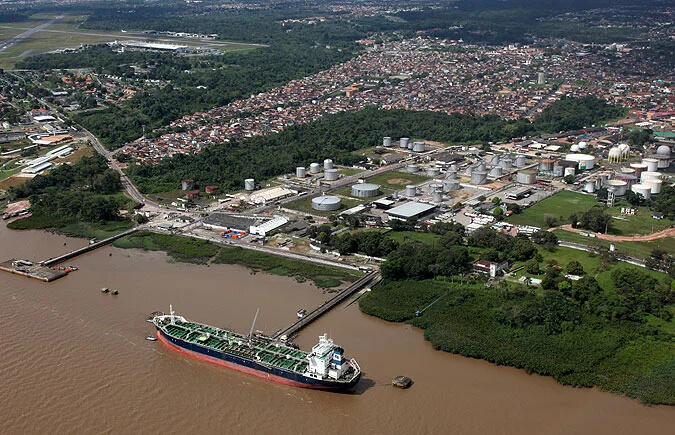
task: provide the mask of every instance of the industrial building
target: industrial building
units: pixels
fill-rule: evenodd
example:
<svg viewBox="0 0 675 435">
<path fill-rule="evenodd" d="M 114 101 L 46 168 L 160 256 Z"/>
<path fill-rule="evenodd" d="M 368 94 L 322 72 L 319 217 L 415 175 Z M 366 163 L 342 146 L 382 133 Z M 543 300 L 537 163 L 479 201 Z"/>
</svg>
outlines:
<svg viewBox="0 0 675 435">
<path fill-rule="evenodd" d="M 265 222 L 259 225 L 251 225 L 249 228 L 249 233 L 253 235 L 265 236 L 289 222 L 289 220 L 282 216 L 275 215 L 272 219 Z"/>
<path fill-rule="evenodd" d="M 274 202 L 291 196 L 296 193 L 296 192 L 287 188 L 279 186 L 271 187 L 272 188 L 263 189 L 255 193 L 250 195 L 250 199 L 252 203 L 257 204 L 266 204 L 270 202 Z"/>
<path fill-rule="evenodd" d="M 386 211 L 384 212 L 392 219 L 406 220 L 411 219 L 418 219 L 430 214 L 436 210 L 437 206 L 418 202 L 411 201 Z"/>
</svg>

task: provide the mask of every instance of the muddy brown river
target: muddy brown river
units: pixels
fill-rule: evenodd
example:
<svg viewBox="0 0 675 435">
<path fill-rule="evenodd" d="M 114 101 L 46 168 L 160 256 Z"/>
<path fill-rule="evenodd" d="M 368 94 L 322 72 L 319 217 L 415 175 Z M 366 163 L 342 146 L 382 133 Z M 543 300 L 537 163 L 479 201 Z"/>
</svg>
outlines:
<svg viewBox="0 0 675 435">
<path fill-rule="evenodd" d="M 607 433 L 671 433 L 675 424 L 675 407 L 647 407 L 634 400 L 593 389 L 580 389 L 561 386 L 552 379 L 433 350 L 420 331 L 405 325 L 388 323 L 362 314 L 356 305 L 340 306 L 303 331 L 296 341 L 303 348 L 311 347 L 320 333 L 327 332 L 361 365 L 365 375 L 355 394 L 341 394 L 293 388 L 188 358 L 165 348 L 161 343 L 144 340 L 153 330 L 144 318 L 154 310 L 167 311 L 171 302 L 177 313 L 193 320 L 246 332 L 257 308 L 261 308 L 257 328 L 271 333 L 294 320 L 297 309 L 313 307 L 329 297 L 313 286 L 287 278 L 251 273 L 243 267 L 221 265 L 208 267 L 169 262 L 165 254 L 107 247 L 69 261 L 80 269 L 62 279 L 48 284 L 0 271 L 0 433 L 159 433 L 278 434 L 355 433 L 391 434 L 506 433 L 532 434 Z M 83 245 L 86 241 L 36 231 L 18 232 L 7 230 L 2 222 L 0 226 L 0 260 L 16 257 L 44 259 Z M 410 390 L 396 390 L 390 385 L 392 377 L 403 373 L 415 382 Z M 100 287 L 119 289 L 119 296 L 101 294 Z"/>
</svg>

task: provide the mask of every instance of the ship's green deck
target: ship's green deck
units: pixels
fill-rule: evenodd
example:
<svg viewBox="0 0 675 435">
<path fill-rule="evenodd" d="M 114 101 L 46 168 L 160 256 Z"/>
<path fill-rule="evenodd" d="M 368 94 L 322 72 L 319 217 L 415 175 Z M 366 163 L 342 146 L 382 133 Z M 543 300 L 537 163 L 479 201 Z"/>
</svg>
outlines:
<svg viewBox="0 0 675 435">
<path fill-rule="evenodd" d="M 256 337 L 248 338 L 236 333 L 196 323 L 176 321 L 176 325 L 168 323 L 163 325 L 165 331 L 170 335 L 188 342 L 202 345 L 218 351 L 253 360 L 266 365 L 301 373 L 305 372 L 308 364 L 306 352 L 288 347 L 269 340 Z"/>
</svg>

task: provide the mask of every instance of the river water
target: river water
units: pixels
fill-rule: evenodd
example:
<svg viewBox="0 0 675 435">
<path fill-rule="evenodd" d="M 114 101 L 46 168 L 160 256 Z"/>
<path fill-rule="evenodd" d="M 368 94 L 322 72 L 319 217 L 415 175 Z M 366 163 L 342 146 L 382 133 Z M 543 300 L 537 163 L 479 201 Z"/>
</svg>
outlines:
<svg viewBox="0 0 675 435">
<path fill-rule="evenodd" d="M 70 261 L 81 269 L 51 284 L 3 273 L 0 277 L 0 433 L 184 433 L 255 434 L 374 433 L 400 434 L 425 433 L 671 433 L 675 423 L 675 407 L 648 407 L 630 399 L 593 389 L 579 389 L 561 386 L 552 379 L 433 350 L 420 331 L 405 325 L 388 323 L 362 314 L 356 305 L 338 307 L 305 330 L 296 341 L 304 348 L 311 347 L 320 333 L 327 331 L 361 364 L 365 374 L 356 394 L 337 394 L 289 387 L 187 358 L 144 338 L 153 331 L 145 316 L 155 310 L 167 311 L 170 302 L 176 312 L 194 320 L 247 332 L 256 309 L 261 308 L 257 328 L 271 333 L 294 320 L 297 308 L 314 306 L 328 297 L 312 285 L 287 278 L 251 273 L 241 266 L 200 266 L 168 262 L 165 254 L 106 247 Z M 16 257 L 44 259 L 83 245 L 86 241 L 36 231 L 18 232 L 7 230 L 3 224 L 0 229 L 0 260 Z M 391 379 L 398 374 L 410 376 L 416 384 L 406 391 L 391 388 Z M 99 293 L 103 286 L 121 290 L 119 297 Z"/>
</svg>

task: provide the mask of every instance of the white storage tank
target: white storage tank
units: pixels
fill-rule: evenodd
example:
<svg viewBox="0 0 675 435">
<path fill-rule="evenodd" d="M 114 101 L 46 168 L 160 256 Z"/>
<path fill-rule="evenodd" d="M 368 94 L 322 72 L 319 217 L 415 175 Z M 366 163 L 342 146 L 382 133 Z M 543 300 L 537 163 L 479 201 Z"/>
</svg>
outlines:
<svg viewBox="0 0 675 435">
<path fill-rule="evenodd" d="M 407 185 L 405 190 L 406 194 L 406 196 L 411 197 L 413 197 L 417 195 L 417 187 L 414 185 Z"/>
<path fill-rule="evenodd" d="M 441 203 L 443 200 L 443 194 L 442 189 L 441 191 L 437 191 L 432 193 L 432 201 L 435 203 Z"/>
<path fill-rule="evenodd" d="M 321 172 L 321 165 L 318 163 L 311 163 L 310 166 L 310 173 L 312 174 L 316 174 L 320 172 Z"/>
<path fill-rule="evenodd" d="M 425 143 L 423 142 L 414 142 L 413 145 L 413 149 L 412 147 L 413 152 L 424 152 L 425 150 Z"/>
<path fill-rule="evenodd" d="M 313 198 L 311 202 L 312 209 L 320 211 L 333 211 L 338 210 L 341 206 L 341 202 L 340 198 L 335 196 L 324 195 Z"/>
<path fill-rule="evenodd" d="M 306 168 L 304 167 L 297 167 L 296 170 L 296 177 L 301 178 L 305 178 L 306 176 Z"/>
<path fill-rule="evenodd" d="M 526 156 L 522 155 L 518 155 L 516 156 L 515 165 L 519 168 L 525 166 L 526 162 Z"/>
<path fill-rule="evenodd" d="M 471 174 L 471 184 L 476 185 L 481 185 L 486 183 L 487 181 L 487 172 L 485 171 L 480 171 L 474 170 Z"/>
<path fill-rule="evenodd" d="M 330 159 L 325 159 L 323 163 L 323 168 L 326 169 L 333 169 L 334 165 L 333 166 L 333 161 Z"/>
<path fill-rule="evenodd" d="M 584 186 L 584 191 L 586 191 L 588 193 L 594 193 L 596 189 L 595 181 L 591 180 L 586 182 Z"/>
<path fill-rule="evenodd" d="M 324 172 L 324 179 L 327 181 L 334 181 L 338 179 L 338 170 L 334 168 L 330 168 L 332 169 L 326 169 Z"/>
<path fill-rule="evenodd" d="M 645 184 L 633 184 L 635 185 L 631 186 L 631 190 L 635 193 L 642 195 L 646 200 L 650 199 L 651 195 L 651 185 Z"/>
<path fill-rule="evenodd" d="M 645 183 L 651 186 L 651 191 L 650 191 L 652 195 L 659 194 L 661 191 L 663 180 L 653 179 Z"/>
<path fill-rule="evenodd" d="M 245 179 L 245 190 L 247 191 L 251 191 L 255 190 L 255 180 L 252 178 L 248 178 L 250 179 Z"/>
<path fill-rule="evenodd" d="M 641 176 L 641 180 L 643 183 L 648 181 L 657 179 L 660 180 L 662 179 L 662 174 L 659 172 L 645 171 L 647 172 L 642 172 Z"/>
<path fill-rule="evenodd" d="M 419 170 L 419 166 L 416 164 L 408 164 L 406 167 L 406 171 L 409 173 L 417 173 Z"/>
<path fill-rule="evenodd" d="M 383 146 L 386 147 L 390 147 L 392 142 L 392 138 L 390 137 L 384 137 L 383 140 Z"/>
<path fill-rule="evenodd" d="M 608 180 L 605 184 L 605 185 L 608 189 L 613 188 L 614 188 L 616 197 L 617 196 L 621 196 L 625 195 L 628 186 L 626 182 L 624 181 L 614 179 L 612 180 Z"/>
<path fill-rule="evenodd" d="M 361 184 L 356 184 L 351 187 L 351 194 L 352 196 L 361 198 L 372 197 L 378 196 L 380 193 L 379 189 L 379 185 L 375 184 L 367 183 L 363 183 Z"/>
<path fill-rule="evenodd" d="M 429 189 L 429 193 L 431 193 L 444 190 L 443 189 L 443 184 L 441 183 L 430 183 L 428 189 Z"/>
<path fill-rule="evenodd" d="M 399 143 L 400 148 L 404 148 L 407 149 L 409 142 L 410 139 L 406 137 L 401 137 Z"/>
<path fill-rule="evenodd" d="M 426 169 L 426 175 L 430 177 L 438 177 L 440 174 L 440 168 L 430 167 Z"/>
<path fill-rule="evenodd" d="M 575 172 L 575 168 L 571 167 L 566 167 L 564 170 L 564 176 L 566 176 L 570 175 L 574 176 L 576 171 Z"/>
<path fill-rule="evenodd" d="M 532 171 L 519 171 L 516 176 L 516 181 L 521 184 L 535 184 L 536 182 L 536 174 Z"/>
<path fill-rule="evenodd" d="M 504 169 L 510 169 L 512 166 L 512 159 L 510 158 L 505 157 L 501 159 L 500 158 L 499 166 Z"/>
<path fill-rule="evenodd" d="M 490 170 L 490 176 L 497 178 L 502 176 L 502 168 L 498 166 L 495 167 Z"/>
<path fill-rule="evenodd" d="M 565 160 L 573 161 L 577 163 L 580 171 L 593 169 L 594 165 L 595 157 L 591 155 L 587 154 L 576 154 L 568 154 L 565 156 Z"/>
<path fill-rule="evenodd" d="M 554 161 L 549 159 L 545 159 L 540 162 L 539 166 L 539 170 L 542 172 L 549 172 L 553 171 L 554 167 Z"/>
<path fill-rule="evenodd" d="M 656 172 L 658 169 L 658 161 L 657 159 L 649 158 L 643 158 L 641 162 L 647 166 L 647 171 L 652 172 Z"/>
</svg>

